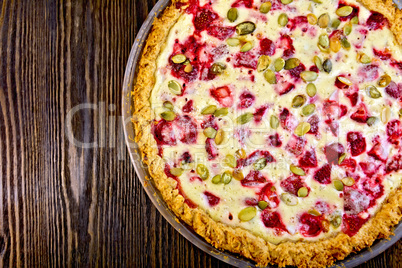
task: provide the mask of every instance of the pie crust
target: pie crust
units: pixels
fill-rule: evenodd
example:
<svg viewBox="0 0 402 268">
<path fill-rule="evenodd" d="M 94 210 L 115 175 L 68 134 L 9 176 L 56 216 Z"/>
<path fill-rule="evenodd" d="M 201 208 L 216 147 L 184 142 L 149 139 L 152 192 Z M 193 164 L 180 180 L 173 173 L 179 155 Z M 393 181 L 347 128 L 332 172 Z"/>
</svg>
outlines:
<svg viewBox="0 0 402 268">
<path fill-rule="evenodd" d="M 265 266 L 269 264 L 276 264 L 280 267 L 288 265 L 302 267 L 320 267 L 330 265 L 338 260 L 342 260 L 350 254 L 372 245 L 375 240 L 381 238 L 386 238 L 393 234 L 392 229 L 400 220 L 402 216 L 402 186 L 392 191 L 384 202 L 378 212 L 352 237 L 342 233 L 328 239 L 311 242 L 307 241 L 289 242 L 283 242 L 277 245 L 271 243 L 242 228 L 234 228 L 214 220 L 203 210 L 199 208 L 190 208 L 183 197 L 177 189 L 177 183 L 174 179 L 167 177 L 164 171 L 165 163 L 159 155 L 156 142 L 152 133 L 152 127 L 154 116 L 149 100 L 155 81 L 154 74 L 156 70 L 156 62 L 171 28 L 177 21 L 186 6 L 186 0 L 173 0 L 172 4 L 168 6 L 154 22 L 152 30 L 149 35 L 139 63 L 138 73 L 132 95 L 134 102 L 132 121 L 135 127 L 135 140 L 139 147 L 143 161 L 147 166 L 152 179 L 169 207 L 179 218 L 191 227 L 208 242 L 217 248 L 239 254 L 254 261 L 261 266 Z M 357 0 L 370 10 L 382 13 L 389 21 L 391 30 L 394 34 L 398 43 L 402 45 L 402 11 L 396 8 L 391 0 Z"/>
</svg>

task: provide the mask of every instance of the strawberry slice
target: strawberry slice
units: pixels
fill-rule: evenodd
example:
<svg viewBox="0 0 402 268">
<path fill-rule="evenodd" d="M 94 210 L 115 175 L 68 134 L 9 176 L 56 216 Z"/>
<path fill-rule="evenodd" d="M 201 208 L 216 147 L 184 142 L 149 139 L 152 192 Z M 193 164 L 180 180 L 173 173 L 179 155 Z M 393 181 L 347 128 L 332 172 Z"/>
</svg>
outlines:
<svg viewBox="0 0 402 268">
<path fill-rule="evenodd" d="M 222 87 L 214 88 L 210 89 L 210 93 L 212 97 L 216 100 L 224 107 L 229 107 L 233 105 L 233 97 L 231 93 L 231 91 L 228 86 L 220 86 Z"/>
<path fill-rule="evenodd" d="M 298 80 L 300 80 L 300 76 L 301 72 L 305 71 L 306 69 L 304 65 L 305 64 L 300 63 L 298 66 L 290 70 L 289 71 L 290 75 L 294 78 L 295 78 L 296 82 Z"/>
<path fill-rule="evenodd" d="M 293 130 L 296 126 L 297 123 L 293 115 L 294 114 L 291 114 L 287 108 L 284 108 L 281 112 L 279 116 L 280 121 L 282 128 L 284 128 L 286 130 Z"/>
<path fill-rule="evenodd" d="M 178 131 L 177 130 L 178 137 L 180 141 L 186 144 L 192 144 L 196 143 L 197 137 L 197 125 L 195 121 L 190 116 L 186 115 L 182 116 L 180 116 L 176 117 L 175 121 L 175 126 Z"/>
<path fill-rule="evenodd" d="M 272 209 L 278 207 L 280 200 L 277 194 L 273 183 L 271 182 L 270 182 L 264 186 L 261 190 L 259 194 L 259 201 L 265 201 L 268 203 L 268 207 Z"/>
<path fill-rule="evenodd" d="M 365 219 L 362 218 L 357 215 L 344 214 L 343 217 L 343 223 L 341 228 L 343 233 L 344 233 L 351 237 L 353 236 L 359 231 L 363 224 L 367 222 L 369 218 Z"/>
<path fill-rule="evenodd" d="M 279 136 L 278 133 L 276 133 L 274 134 L 269 136 L 268 139 L 268 144 L 274 147 L 281 147 L 282 143 L 282 141 L 281 141 Z"/>
<path fill-rule="evenodd" d="M 217 38 L 222 41 L 223 41 L 230 37 L 234 34 L 235 30 L 235 27 L 227 27 L 212 25 L 207 28 L 207 33 L 212 36 Z"/>
<path fill-rule="evenodd" d="M 305 32 L 307 31 L 308 21 L 306 16 L 296 16 L 295 18 L 289 19 L 288 24 L 285 26 L 291 31 L 292 31 L 296 29 L 296 27 L 300 27 L 304 33 Z"/>
<path fill-rule="evenodd" d="M 256 161 L 261 158 L 265 158 L 266 162 L 266 163 L 270 163 L 275 162 L 275 158 L 267 151 L 257 150 L 256 151 L 250 154 L 247 158 L 243 159 L 238 159 L 237 161 L 237 165 L 238 169 L 240 167 L 248 166 L 252 164 Z"/>
<path fill-rule="evenodd" d="M 278 76 L 277 74 L 277 83 L 274 88 L 276 92 L 280 95 L 283 95 L 288 93 L 294 89 L 295 89 L 295 85 L 294 84 L 283 79 L 278 79 L 279 74 Z"/>
<path fill-rule="evenodd" d="M 310 150 L 312 151 L 307 151 L 299 160 L 299 165 L 300 167 L 309 168 L 317 167 L 317 161 L 316 154 L 314 149 Z"/>
<path fill-rule="evenodd" d="M 387 163 L 386 168 L 386 173 L 388 174 L 394 171 L 400 171 L 398 170 L 402 169 L 402 155 L 398 154 L 399 155 L 396 155 Z"/>
<path fill-rule="evenodd" d="M 166 120 L 162 119 L 154 126 L 153 132 L 155 139 L 159 145 L 176 145 L 177 142 L 174 134 L 172 122 L 164 121 Z"/>
<path fill-rule="evenodd" d="M 214 139 L 208 138 L 207 137 L 205 144 L 206 142 L 205 146 L 209 161 L 210 160 L 214 160 L 218 155 L 218 151 L 215 145 Z"/>
<path fill-rule="evenodd" d="M 247 197 L 246 199 L 245 197 L 244 203 L 248 206 L 257 206 L 259 201 L 257 200 L 259 199 L 255 198 Z"/>
<path fill-rule="evenodd" d="M 253 105 L 253 104 L 255 101 L 255 97 L 251 92 L 247 91 L 244 91 L 239 97 L 239 101 L 240 101 L 237 106 L 239 110 L 240 109 L 243 109 L 248 108 Z"/>
<path fill-rule="evenodd" d="M 271 56 L 275 54 L 276 47 L 272 40 L 271 40 L 267 38 L 264 38 L 260 40 L 260 54 L 265 55 Z"/>
<path fill-rule="evenodd" d="M 278 39 L 276 47 L 284 50 L 283 53 L 283 58 L 287 59 L 288 58 L 292 56 L 295 52 L 295 49 L 293 45 L 293 41 L 289 35 L 280 35 L 282 36 Z"/>
<path fill-rule="evenodd" d="M 366 22 L 366 26 L 371 30 L 379 30 L 383 28 L 383 27 L 387 27 L 389 24 L 387 19 L 381 14 L 376 12 L 372 12 L 372 13 Z"/>
<path fill-rule="evenodd" d="M 232 5 L 232 7 L 243 7 L 243 6 L 247 8 L 252 8 L 253 6 L 253 0 L 239 0 L 235 1 Z"/>
<path fill-rule="evenodd" d="M 348 187 L 348 188 L 344 190 L 344 209 L 346 213 L 351 214 L 358 214 L 361 212 L 366 210 L 370 205 L 370 198 L 365 193 L 360 190 L 355 189 L 351 188 Z"/>
<path fill-rule="evenodd" d="M 357 104 L 358 100 L 359 97 L 358 92 L 355 92 L 351 93 L 347 92 L 346 94 L 345 92 L 345 95 L 348 99 L 349 98 L 350 101 L 353 108 L 356 104 Z"/>
<path fill-rule="evenodd" d="M 200 8 L 200 10 L 198 10 L 197 15 L 194 17 L 193 22 L 195 29 L 199 31 L 202 31 L 206 29 L 210 26 L 212 22 L 219 18 L 218 14 L 214 12 L 211 10 L 204 8 Z"/>
<path fill-rule="evenodd" d="M 265 226 L 265 227 L 269 228 L 273 228 L 279 235 L 284 232 L 288 233 L 288 231 L 285 225 L 282 220 L 281 215 L 276 211 L 271 211 L 266 209 L 261 212 L 261 219 Z"/>
<path fill-rule="evenodd" d="M 307 121 L 310 125 L 310 129 L 308 133 L 309 134 L 314 134 L 314 135 L 318 134 L 319 126 L 319 117 L 315 114 L 311 116 Z"/>
<path fill-rule="evenodd" d="M 336 165 L 338 165 L 338 161 L 340 156 L 344 153 L 345 150 L 342 144 L 338 143 L 332 143 L 330 144 L 325 146 L 324 150 L 328 163 Z"/>
<path fill-rule="evenodd" d="M 379 76 L 378 67 L 379 69 L 378 65 L 372 64 L 368 65 L 363 65 L 359 68 L 358 73 L 359 81 L 361 82 L 365 81 L 366 82 L 374 81 L 374 80 L 378 79 Z"/>
<path fill-rule="evenodd" d="M 367 154 L 375 159 L 380 161 L 385 162 L 388 156 L 389 152 L 389 150 L 387 150 L 382 146 L 380 142 L 376 142 Z"/>
<path fill-rule="evenodd" d="M 205 196 L 207 200 L 209 205 L 212 207 L 216 206 L 220 202 L 220 198 L 213 194 L 207 191 L 203 191 L 205 192 L 203 193 Z"/>
<path fill-rule="evenodd" d="M 323 231 L 323 227 L 322 223 L 323 217 L 321 216 L 315 216 L 309 213 L 304 213 L 300 216 L 299 221 L 301 225 L 299 230 L 302 235 L 306 237 L 313 237 L 317 236 Z"/>
<path fill-rule="evenodd" d="M 361 123 L 366 123 L 369 117 L 369 115 L 366 107 L 362 102 L 357 109 L 353 114 L 351 114 L 350 118 L 355 121 Z"/>
<path fill-rule="evenodd" d="M 257 123 L 261 122 L 262 119 L 264 115 L 268 108 L 269 107 L 265 105 L 263 106 L 262 106 L 256 109 L 256 111 L 254 113 L 254 121 Z"/>
<path fill-rule="evenodd" d="M 360 162 L 359 165 L 362 170 L 366 176 L 371 177 L 379 171 L 380 166 L 375 164 L 374 162 Z"/>
<path fill-rule="evenodd" d="M 375 200 L 381 197 L 384 193 L 383 179 L 378 176 L 374 176 L 366 178 L 362 183 L 361 182 L 364 191 L 370 195 L 373 198 L 370 203 L 370 207 L 375 205 Z"/>
<path fill-rule="evenodd" d="M 365 139 L 361 133 L 359 132 L 348 132 L 347 135 L 347 140 L 351 153 L 352 156 L 357 156 L 365 152 L 366 148 L 366 143 Z"/>
<path fill-rule="evenodd" d="M 298 190 L 303 187 L 306 187 L 308 190 L 308 195 L 310 191 L 310 189 L 306 184 L 302 178 L 299 176 L 293 175 L 289 177 L 282 181 L 281 181 L 280 185 L 283 189 L 284 191 L 292 194 L 296 196 L 298 195 Z"/>
<path fill-rule="evenodd" d="M 288 151 L 296 156 L 298 156 L 302 154 L 305 146 L 306 145 L 306 141 L 304 138 L 293 135 L 292 135 L 289 140 L 285 148 Z"/>
<path fill-rule="evenodd" d="M 267 180 L 263 175 L 262 173 L 258 171 L 252 170 L 241 182 L 242 186 L 245 187 L 259 187 L 265 183 L 267 182 Z"/>
<path fill-rule="evenodd" d="M 237 68 L 241 68 L 242 67 L 255 70 L 257 68 L 258 60 L 257 56 L 250 51 L 246 52 L 239 52 L 234 55 L 233 60 L 233 66 Z"/>
<path fill-rule="evenodd" d="M 352 173 L 355 172 L 357 164 L 355 160 L 352 158 L 346 158 L 348 159 L 344 159 L 340 165 L 342 167 L 347 171 Z"/>
<path fill-rule="evenodd" d="M 189 113 L 194 110 L 193 104 L 193 100 L 190 100 L 183 106 L 182 111 L 185 113 Z"/>
<path fill-rule="evenodd" d="M 401 124 L 400 120 L 395 119 L 387 123 L 387 132 L 388 140 L 390 143 L 398 145 L 399 143 L 399 141 L 402 135 L 402 131 Z"/>
<path fill-rule="evenodd" d="M 379 59 L 384 60 L 389 60 L 392 56 L 391 52 L 389 50 L 385 49 L 384 51 L 378 50 L 374 48 L 373 47 L 373 51 L 374 55 L 378 57 Z"/>
<path fill-rule="evenodd" d="M 321 184 L 327 184 L 331 183 L 331 173 L 332 165 L 328 164 L 326 164 L 316 171 L 313 178 L 318 182 Z"/>
<path fill-rule="evenodd" d="M 397 99 L 401 98 L 402 94 L 402 84 L 399 85 L 392 81 L 391 81 L 389 85 L 385 88 L 385 92 L 390 96 L 393 98 Z"/>
</svg>

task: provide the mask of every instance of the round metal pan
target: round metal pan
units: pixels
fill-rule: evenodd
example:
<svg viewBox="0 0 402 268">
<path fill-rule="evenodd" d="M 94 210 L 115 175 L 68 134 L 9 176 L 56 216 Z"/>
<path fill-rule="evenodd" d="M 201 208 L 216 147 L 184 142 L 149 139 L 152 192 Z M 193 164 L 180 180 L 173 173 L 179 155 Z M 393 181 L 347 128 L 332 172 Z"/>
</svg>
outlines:
<svg viewBox="0 0 402 268">
<path fill-rule="evenodd" d="M 146 168 L 142 162 L 137 146 L 134 141 L 134 131 L 131 119 L 133 104 L 131 96 L 131 91 L 136 80 L 137 64 L 139 60 L 149 32 L 150 32 L 154 20 L 163 10 L 169 4 L 169 0 L 160 0 L 151 11 L 142 26 L 137 35 L 130 54 L 126 68 L 123 85 L 122 103 L 123 123 L 125 138 L 129 153 L 133 164 L 139 179 L 145 190 L 149 198 L 166 220 L 183 236 L 200 249 L 222 261 L 237 267 L 255 267 L 254 263 L 236 254 L 218 250 L 206 242 L 203 238 L 199 236 L 188 226 L 177 218 L 169 209 L 165 203 L 150 177 Z M 402 236 L 402 221 L 396 227 L 394 231 L 395 235 L 387 239 L 377 240 L 372 247 L 361 251 L 357 254 L 353 254 L 344 260 L 337 263 L 331 267 L 343 267 L 352 268 L 367 261 L 381 253 L 398 241 Z"/>
</svg>

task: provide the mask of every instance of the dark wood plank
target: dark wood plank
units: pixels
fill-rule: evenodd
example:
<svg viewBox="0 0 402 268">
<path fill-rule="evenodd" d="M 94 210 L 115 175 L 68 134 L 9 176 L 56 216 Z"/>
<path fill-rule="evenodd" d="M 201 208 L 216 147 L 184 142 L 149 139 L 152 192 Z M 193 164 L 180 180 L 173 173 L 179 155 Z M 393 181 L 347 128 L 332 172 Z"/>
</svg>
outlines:
<svg viewBox="0 0 402 268">
<path fill-rule="evenodd" d="M 122 267 L 230 267 L 224 263 L 199 250 L 172 228 L 152 205 L 137 179 L 125 147 L 121 125 L 121 91 L 125 66 L 136 34 L 156 0 L 86 1 L 6 1 L 1 1 L 0 35 L 0 267 L 7 267 L 65 267 L 117 266 Z M 360 267 L 401 267 L 402 257 L 402 242 L 398 241 L 397 245 Z M 96 143 L 92 148 L 80 148 L 70 137 L 70 128 L 78 141 Z M 78 110 L 69 121 L 68 116 L 74 107 Z"/>
</svg>

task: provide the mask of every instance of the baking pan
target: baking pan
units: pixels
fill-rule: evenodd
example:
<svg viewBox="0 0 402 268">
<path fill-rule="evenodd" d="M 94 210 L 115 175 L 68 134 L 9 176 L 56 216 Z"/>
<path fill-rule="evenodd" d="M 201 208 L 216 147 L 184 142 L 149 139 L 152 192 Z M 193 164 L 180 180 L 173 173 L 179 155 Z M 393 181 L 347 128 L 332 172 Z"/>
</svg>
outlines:
<svg viewBox="0 0 402 268">
<path fill-rule="evenodd" d="M 165 203 L 150 177 L 146 168 L 142 162 L 138 149 L 138 147 L 134 141 L 134 130 L 131 121 L 131 117 L 133 109 L 133 103 L 131 95 L 131 91 L 134 85 L 137 71 L 137 64 L 139 60 L 148 35 L 152 27 L 153 22 L 169 3 L 169 0 L 160 0 L 151 11 L 139 31 L 131 50 L 126 68 L 123 85 L 122 103 L 123 123 L 126 144 L 133 164 L 139 179 L 145 190 L 149 198 L 166 220 L 182 235 L 193 244 L 205 252 L 222 261 L 237 267 L 256 267 L 253 262 L 239 255 L 229 252 L 218 250 L 206 242 L 203 238 L 199 236 L 187 225 L 179 220 L 169 209 Z M 343 267 L 352 268 L 367 261 L 381 253 L 398 241 L 402 236 L 402 221 L 395 228 L 394 233 L 396 234 L 388 239 L 377 240 L 371 247 L 361 251 L 357 254 L 352 254 L 344 260 L 336 262 L 332 267 Z M 401 8 L 402 0 L 395 1 Z M 268 266 L 272 268 L 277 266 Z"/>
</svg>

